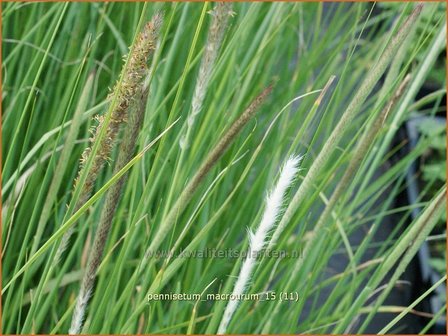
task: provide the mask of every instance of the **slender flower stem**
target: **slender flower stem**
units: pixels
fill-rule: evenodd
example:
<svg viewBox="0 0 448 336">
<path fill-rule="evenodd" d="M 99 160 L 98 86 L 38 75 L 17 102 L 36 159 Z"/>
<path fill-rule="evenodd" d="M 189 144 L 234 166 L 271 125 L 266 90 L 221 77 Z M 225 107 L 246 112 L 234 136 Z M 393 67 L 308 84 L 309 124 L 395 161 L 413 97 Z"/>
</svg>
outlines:
<svg viewBox="0 0 448 336">
<path fill-rule="evenodd" d="M 268 96 L 272 90 L 272 86 L 270 85 L 260 93 L 241 115 L 229 128 L 218 143 L 208 155 L 193 177 L 184 189 L 176 201 L 165 219 L 161 224 L 157 232 L 145 254 L 144 261 L 146 261 L 158 248 L 176 221 L 178 217 L 185 209 L 192 198 L 194 193 L 206 175 L 217 162 L 246 124 L 255 114 L 260 106 Z"/>
<path fill-rule="evenodd" d="M 376 168 L 377 168 L 384 157 L 394 137 L 399 126 L 408 110 L 410 105 L 423 84 L 430 70 L 433 69 L 433 65 L 439 55 L 446 47 L 446 21 L 444 26 L 443 24 L 435 37 L 431 48 L 426 55 L 425 55 L 421 64 L 413 76 L 413 81 L 410 86 L 408 91 L 404 97 L 403 102 L 395 114 L 394 117 L 382 143 L 378 145 L 371 165 L 367 172 L 363 182 L 359 188 L 363 190 L 372 177 Z"/>
<path fill-rule="evenodd" d="M 403 80 L 386 105 L 378 115 L 373 118 L 372 122 L 368 125 L 366 130 L 362 135 L 355 148 L 351 159 L 343 175 L 336 186 L 321 215 L 313 231 L 310 232 L 308 241 L 307 241 L 302 254 L 302 258 L 298 260 L 294 267 L 294 274 L 306 272 L 303 268 L 303 260 L 310 260 L 311 247 L 317 244 L 318 240 L 323 241 L 336 230 L 336 226 L 326 227 L 327 224 L 330 224 L 331 218 L 337 205 L 343 206 L 348 197 L 351 197 L 351 193 L 348 189 L 352 180 L 357 173 L 359 174 L 359 168 L 371 149 L 378 135 L 383 129 L 386 119 L 392 110 L 403 95 L 411 79 L 411 75 L 407 75 Z M 319 238 L 319 232 L 321 235 Z"/>
<path fill-rule="evenodd" d="M 311 166 L 308 172 L 285 212 L 271 240 L 271 245 L 275 244 L 288 223 L 289 223 L 298 208 L 303 202 L 312 189 L 314 184 L 322 170 L 328 162 L 335 147 L 342 138 L 360 108 L 393 59 L 415 24 L 423 8 L 423 4 L 419 3 L 412 13 L 406 20 L 394 36 L 384 51 L 382 55 L 376 64 L 368 74 L 338 123 Z M 264 327 L 262 333 L 268 333 L 271 326 L 269 321 Z M 297 271 L 303 263 L 302 259 L 294 266 Z M 274 316 L 278 311 L 280 306 L 277 304 L 274 309 Z M 288 282 L 288 286 L 292 281 L 292 277 Z"/>
<path fill-rule="evenodd" d="M 198 73 L 196 81 L 189 114 L 185 125 L 186 129 L 181 129 L 181 133 L 179 139 L 180 152 L 177 160 L 175 166 L 170 189 L 166 198 L 166 203 L 162 218 L 166 217 L 170 208 L 173 203 L 172 201 L 178 191 L 175 186 L 183 184 L 185 180 L 185 160 L 191 151 L 189 149 L 192 138 L 192 134 L 193 128 L 196 118 L 202 110 L 204 101 L 208 90 L 211 77 L 228 24 L 228 17 L 232 15 L 232 3 L 228 2 L 220 2 L 215 5 L 214 9 L 208 12 L 212 17 L 211 23 L 209 29 L 204 51 Z"/>
<path fill-rule="evenodd" d="M 329 160 L 333 151 L 341 140 L 352 121 L 374 87 L 383 74 L 411 30 L 419 15 L 424 4 L 419 4 L 403 24 L 387 46 L 382 55 L 376 64 L 370 71 L 358 90 L 356 94 L 338 123 L 311 166 L 279 224 L 273 236 L 272 244 L 278 241 L 280 235 L 290 221 L 300 205 L 301 205 L 312 189 L 315 182 L 323 168 L 325 167 Z"/>
<path fill-rule="evenodd" d="M 305 272 L 302 268 L 306 260 L 311 266 L 314 262 L 310 262 L 310 253 L 316 244 L 318 239 L 325 239 L 328 233 L 325 230 L 325 226 L 330 219 L 334 208 L 341 199 L 362 162 L 362 161 L 378 134 L 381 130 L 388 115 L 403 94 L 411 76 L 407 75 L 395 93 L 383 109 L 374 119 L 373 123 L 364 133 L 355 148 L 352 158 L 343 175 L 337 185 L 311 233 L 302 253 L 301 258 L 295 263 L 292 274 L 297 274 Z M 295 281 L 296 277 L 291 277 L 285 288 L 287 288 Z M 280 306 L 275 306 L 275 312 L 277 312 Z M 268 248 L 272 248 L 272 241 Z"/>
<path fill-rule="evenodd" d="M 409 74 L 402 82 L 397 90 L 382 111 L 376 116 L 372 126 L 368 128 L 362 136 L 355 148 L 353 155 L 344 173 L 332 194 L 310 236 L 304 249 L 302 258 L 299 259 L 294 268 L 293 275 L 300 270 L 304 260 L 308 260 L 308 256 L 311 249 L 315 244 L 317 239 L 321 239 L 326 235 L 324 234 L 320 237 L 316 234 L 319 233 L 325 232 L 323 229 L 330 219 L 333 209 L 343 196 L 352 179 L 361 165 L 363 159 L 368 152 L 376 137 L 381 130 L 388 115 L 403 94 L 406 87 L 410 80 Z"/>
</svg>

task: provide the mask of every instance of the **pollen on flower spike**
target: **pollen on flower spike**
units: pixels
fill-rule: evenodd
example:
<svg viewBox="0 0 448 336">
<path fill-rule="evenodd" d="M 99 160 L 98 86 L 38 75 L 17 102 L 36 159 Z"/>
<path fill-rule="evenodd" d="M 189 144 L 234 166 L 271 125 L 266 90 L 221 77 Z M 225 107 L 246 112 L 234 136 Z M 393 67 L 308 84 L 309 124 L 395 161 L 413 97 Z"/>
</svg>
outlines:
<svg viewBox="0 0 448 336">
<path fill-rule="evenodd" d="M 101 171 L 106 164 L 111 165 L 111 154 L 114 147 L 117 143 L 117 139 L 121 129 L 124 128 L 123 137 L 118 153 L 114 169 L 118 170 L 123 168 L 129 161 L 135 149 L 136 137 L 143 122 L 136 120 L 143 120 L 144 109 L 133 105 L 138 99 L 143 100 L 143 93 L 146 89 L 144 79 L 146 75 L 148 58 L 153 54 L 158 33 L 155 28 L 159 26 L 148 23 L 135 39 L 134 45 L 130 49 L 129 55 L 126 59 L 121 75 L 114 88 L 111 101 L 113 105 L 110 109 L 106 118 L 98 117 L 98 123 L 91 142 L 99 141 L 98 146 L 85 182 L 80 201 L 76 206 L 77 210 L 87 201 L 90 196 L 96 181 Z M 89 299 L 94 287 L 94 283 L 112 221 L 121 192 L 123 176 L 121 182 L 114 185 L 107 191 L 105 204 L 100 217 L 100 221 L 91 253 L 80 287 L 72 317 L 71 326 L 69 330 L 69 334 L 77 334 L 81 331 Z M 81 162 L 85 161 L 90 149 L 88 149 Z M 161 22 L 160 18 L 156 17 L 154 22 Z M 132 112 L 132 117 L 128 123 L 128 116 Z M 64 237 L 67 242 L 70 235 Z M 107 124 L 104 120 L 108 120 Z"/>
</svg>

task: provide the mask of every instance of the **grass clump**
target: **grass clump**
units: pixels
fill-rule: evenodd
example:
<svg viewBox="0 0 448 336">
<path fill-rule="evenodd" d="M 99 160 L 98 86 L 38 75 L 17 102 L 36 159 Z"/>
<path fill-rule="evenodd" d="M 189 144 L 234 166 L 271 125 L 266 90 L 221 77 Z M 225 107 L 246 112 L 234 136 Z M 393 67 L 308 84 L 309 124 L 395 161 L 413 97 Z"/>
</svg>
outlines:
<svg viewBox="0 0 448 336">
<path fill-rule="evenodd" d="M 52 333 L 56 334 L 257 333 L 293 334 L 438 332 L 446 307 L 428 307 L 432 293 L 442 289 L 446 275 L 436 272 L 428 287 L 408 276 L 424 242 L 437 240 L 444 247 L 443 233 L 433 231 L 445 208 L 445 186 L 426 180 L 412 205 L 403 196 L 409 186 L 408 168 L 429 153 L 435 139 L 423 135 L 411 150 L 399 135 L 406 120 L 420 116 L 430 119 L 445 112 L 444 53 L 446 38 L 445 4 L 319 3 L 30 3 L 25 6 L 12 2 L 3 3 L 2 163 L 2 332 L 6 334 Z M 219 300 L 211 298 L 233 294 L 275 294 L 273 300 Z M 200 295 L 194 301 L 150 299 L 166 293 Z M 266 250 L 277 252 L 243 259 L 238 252 Z M 280 293 L 298 294 L 298 300 L 279 301 Z M 441 153 L 447 144 L 437 141 Z M 302 153 L 300 162 L 292 153 Z"/>
</svg>

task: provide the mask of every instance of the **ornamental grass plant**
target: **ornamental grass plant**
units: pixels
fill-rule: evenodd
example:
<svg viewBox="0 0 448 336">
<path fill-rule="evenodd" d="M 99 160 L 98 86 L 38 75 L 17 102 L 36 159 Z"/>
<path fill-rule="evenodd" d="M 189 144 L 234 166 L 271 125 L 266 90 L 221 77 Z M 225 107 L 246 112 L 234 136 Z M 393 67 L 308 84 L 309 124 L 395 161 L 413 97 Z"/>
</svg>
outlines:
<svg viewBox="0 0 448 336">
<path fill-rule="evenodd" d="M 446 114 L 446 9 L 444 3 L 288 3 L 74 2 L 2 3 L 2 334 L 195 334 L 238 333 L 242 334 L 429 333 L 444 320 L 445 302 L 436 310 L 428 308 L 429 298 L 446 283 L 446 274 L 438 272 L 435 281 L 424 286 L 408 274 L 415 269 L 415 258 L 427 240 L 445 242 L 446 234 L 434 231 L 445 210 L 446 187 L 423 183 L 415 203 L 405 203 L 409 167 L 429 151 L 433 140 L 424 135 L 411 150 L 398 136 L 407 120 L 419 115 L 431 118 Z M 160 294 L 199 294 L 200 300 L 172 300 L 154 299 Z M 229 299 L 230 294 L 249 294 L 250 300 Z M 246 251 L 257 251 L 256 258 L 245 256 Z M 410 216 L 415 208 L 421 209 L 417 217 Z"/>
</svg>

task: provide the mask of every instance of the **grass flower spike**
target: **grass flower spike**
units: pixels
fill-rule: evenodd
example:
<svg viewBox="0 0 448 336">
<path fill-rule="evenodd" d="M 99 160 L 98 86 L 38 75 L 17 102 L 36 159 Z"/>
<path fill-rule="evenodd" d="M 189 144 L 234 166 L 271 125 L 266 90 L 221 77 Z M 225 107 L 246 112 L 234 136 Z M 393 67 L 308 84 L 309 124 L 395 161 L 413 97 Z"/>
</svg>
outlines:
<svg viewBox="0 0 448 336">
<path fill-rule="evenodd" d="M 128 123 L 119 151 L 117 161 L 113 171 L 119 172 L 132 158 L 135 151 L 136 143 L 144 118 L 146 103 L 148 95 L 149 87 L 145 87 L 145 77 L 148 72 L 147 61 L 149 56 L 154 52 L 155 46 L 155 42 L 161 23 L 161 17 L 158 13 L 152 21 L 147 24 L 138 39 L 135 49 L 136 54 L 131 59 L 131 67 L 134 71 L 132 78 L 134 82 L 128 93 L 133 95 L 127 99 L 125 107 Z M 78 296 L 69 333 L 76 334 L 80 332 L 87 305 L 94 286 L 96 274 L 101 262 L 105 246 L 111 227 L 112 222 L 120 197 L 123 186 L 126 180 L 126 175 L 123 175 L 111 188 L 107 193 L 104 208 L 102 209 L 99 226 L 96 235 Z"/>
<path fill-rule="evenodd" d="M 249 252 L 241 268 L 240 273 L 233 291 L 233 297 L 237 297 L 244 293 L 250 280 L 252 272 L 256 262 L 257 256 L 266 245 L 269 232 L 273 229 L 280 212 L 285 194 L 292 182 L 298 171 L 298 167 L 301 160 L 301 156 L 296 156 L 288 159 L 284 165 L 277 184 L 271 193 L 266 197 L 266 205 L 261 222 L 255 233 L 249 231 Z M 218 330 L 218 334 L 224 334 L 236 309 L 238 304 L 238 300 L 232 298 L 228 304 L 225 311 Z"/>
<path fill-rule="evenodd" d="M 105 136 L 95 157 L 94 162 L 89 175 L 83 187 L 84 191 L 78 202 L 77 208 L 83 205 L 88 198 L 100 171 L 106 161 L 109 160 L 110 154 L 115 144 L 120 127 L 127 119 L 127 114 L 130 103 L 139 89 L 146 74 L 147 64 L 150 53 L 155 47 L 156 32 L 160 23 L 161 17 L 158 13 L 152 21 L 147 23 L 137 38 L 136 43 L 129 61 L 128 67 L 123 74 L 123 78 L 121 86 L 117 85 L 118 91 L 113 93 L 118 95 L 118 103 L 114 110 Z M 99 121 L 90 143 L 95 142 L 103 124 L 103 116 L 96 117 Z M 87 148 L 82 155 L 81 163 L 86 162 L 91 151 L 91 148 Z"/>
<path fill-rule="evenodd" d="M 228 18 L 233 12 L 231 11 L 232 3 L 228 2 L 218 2 L 211 14 L 213 18 L 209 31 L 204 53 L 200 66 L 192 102 L 192 109 L 187 121 L 187 133 L 180 139 L 180 146 L 185 150 L 188 146 L 189 136 L 196 117 L 202 109 L 203 103 L 208 87 L 212 71 L 217 58 L 220 47 L 225 34 L 226 29 L 228 25 Z"/>
<path fill-rule="evenodd" d="M 145 254 L 145 259 L 154 252 L 156 251 L 170 230 L 174 225 L 177 218 L 185 209 L 192 198 L 194 193 L 209 171 L 214 166 L 250 119 L 254 116 L 260 106 L 265 100 L 271 92 L 273 87 L 271 85 L 266 88 L 257 96 L 240 116 L 231 125 L 208 155 L 190 181 L 179 196 L 177 200 L 169 212 L 166 218 L 162 223 Z"/>
<path fill-rule="evenodd" d="M 81 193 L 74 209 L 74 213 L 81 208 L 90 197 L 96 181 L 106 162 L 110 159 L 110 155 L 116 143 L 116 139 L 122 124 L 126 122 L 127 118 L 128 107 L 138 91 L 146 73 L 147 63 L 150 56 L 150 52 L 154 50 L 157 31 L 161 21 L 161 14 L 156 14 L 151 22 L 147 23 L 137 38 L 128 63 L 127 67 L 123 69 L 122 80 L 121 85 L 117 84 L 112 95 L 117 95 L 117 103 L 111 115 L 111 118 L 94 158 L 87 177 L 82 186 Z M 75 182 L 75 188 L 85 168 L 84 165 L 88 160 L 95 142 L 99 140 L 104 120 L 104 116 L 97 116 L 98 124 L 96 128 L 92 131 L 93 135 L 91 139 L 92 146 L 85 149 L 82 155 L 80 169 Z M 72 226 L 63 237 L 54 261 L 57 263 L 61 255 L 65 249 L 74 230 Z"/>
<path fill-rule="evenodd" d="M 287 209 L 273 236 L 272 244 L 278 241 L 281 234 L 293 217 L 298 208 L 303 202 L 312 189 L 319 174 L 330 159 L 331 155 L 351 124 L 358 112 L 378 81 L 384 73 L 417 20 L 423 8 L 423 4 L 419 4 L 399 29 L 386 47 L 378 62 L 374 65 L 368 75 L 362 83 L 328 139 L 314 161 Z"/>
</svg>

